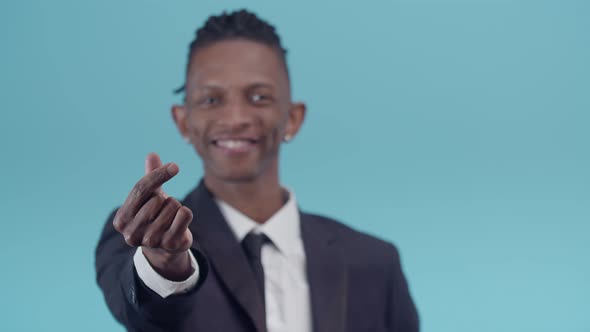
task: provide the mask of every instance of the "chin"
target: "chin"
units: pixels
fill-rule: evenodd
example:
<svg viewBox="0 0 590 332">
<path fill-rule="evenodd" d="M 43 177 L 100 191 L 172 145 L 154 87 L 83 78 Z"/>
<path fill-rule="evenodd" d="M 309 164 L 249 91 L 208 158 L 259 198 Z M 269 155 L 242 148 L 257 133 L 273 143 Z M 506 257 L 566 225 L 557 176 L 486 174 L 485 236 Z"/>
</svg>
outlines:
<svg viewBox="0 0 590 332">
<path fill-rule="evenodd" d="M 214 169 L 212 173 L 213 173 L 215 177 L 225 182 L 251 182 L 255 180 L 260 176 L 260 172 L 250 169 L 234 169 L 230 170 Z"/>
</svg>

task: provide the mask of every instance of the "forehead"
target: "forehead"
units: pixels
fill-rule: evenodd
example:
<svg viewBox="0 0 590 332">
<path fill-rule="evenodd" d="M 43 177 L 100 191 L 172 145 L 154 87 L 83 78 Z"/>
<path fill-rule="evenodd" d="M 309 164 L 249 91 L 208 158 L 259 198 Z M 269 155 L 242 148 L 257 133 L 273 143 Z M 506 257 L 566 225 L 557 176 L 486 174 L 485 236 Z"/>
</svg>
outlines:
<svg viewBox="0 0 590 332">
<path fill-rule="evenodd" d="M 285 65 L 278 51 L 269 46 L 258 42 L 240 39 L 215 42 L 200 49 L 193 55 L 187 75 L 187 91 L 207 85 L 212 85 L 230 88 L 261 83 L 272 85 L 278 88 L 288 88 L 288 79 Z"/>
</svg>

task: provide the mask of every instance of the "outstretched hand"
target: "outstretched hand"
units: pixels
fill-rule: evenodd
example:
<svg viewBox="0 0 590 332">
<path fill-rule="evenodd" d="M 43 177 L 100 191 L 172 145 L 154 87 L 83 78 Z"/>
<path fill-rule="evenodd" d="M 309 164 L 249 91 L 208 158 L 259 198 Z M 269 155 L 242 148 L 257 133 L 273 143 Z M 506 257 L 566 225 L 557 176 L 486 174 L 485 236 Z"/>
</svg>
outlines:
<svg viewBox="0 0 590 332">
<path fill-rule="evenodd" d="M 193 237 L 188 227 L 193 219 L 192 211 L 177 200 L 165 194 L 161 186 L 174 177 L 180 170 L 174 162 L 163 165 L 157 153 L 150 153 L 145 159 L 145 175 L 138 181 L 129 194 L 123 205 L 118 210 L 113 221 L 114 228 L 123 235 L 127 244 L 134 247 L 142 247 L 144 254 L 154 269 L 164 277 L 171 280 L 184 280 L 192 273 L 188 253 L 188 249 L 192 246 Z"/>
</svg>

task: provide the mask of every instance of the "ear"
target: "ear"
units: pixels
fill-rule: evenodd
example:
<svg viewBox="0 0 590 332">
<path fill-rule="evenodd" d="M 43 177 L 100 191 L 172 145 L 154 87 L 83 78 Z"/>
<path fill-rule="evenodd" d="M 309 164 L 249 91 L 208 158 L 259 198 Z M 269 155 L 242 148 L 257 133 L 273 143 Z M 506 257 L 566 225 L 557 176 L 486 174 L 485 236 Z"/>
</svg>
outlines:
<svg viewBox="0 0 590 332">
<path fill-rule="evenodd" d="M 296 103 L 292 103 L 289 111 L 285 133 L 285 137 L 286 136 L 293 138 L 296 136 L 300 129 L 304 121 L 306 112 L 306 105 L 300 101 Z"/>
<path fill-rule="evenodd" d="M 182 137 L 186 139 L 189 133 L 187 129 L 188 127 L 188 115 L 187 111 L 188 111 L 184 105 L 173 105 L 171 108 L 171 114 L 176 125 Z"/>
</svg>

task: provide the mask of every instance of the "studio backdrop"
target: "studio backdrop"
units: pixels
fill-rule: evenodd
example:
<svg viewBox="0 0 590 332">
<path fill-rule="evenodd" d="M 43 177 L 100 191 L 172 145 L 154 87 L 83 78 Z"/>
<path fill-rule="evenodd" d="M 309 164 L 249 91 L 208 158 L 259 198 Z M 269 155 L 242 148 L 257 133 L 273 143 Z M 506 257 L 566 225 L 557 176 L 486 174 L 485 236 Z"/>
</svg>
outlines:
<svg viewBox="0 0 590 332">
<path fill-rule="evenodd" d="M 110 314 L 95 281 L 94 249 L 102 226 L 112 209 L 120 205 L 135 182 L 142 176 L 144 158 L 151 150 L 180 165 L 180 173 L 165 189 L 180 199 L 195 185 L 202 174 L 200 160 L 178 134 L 170 115 L 170 106 L 182 100 L 171 92 L 183 83 L 188 43 L 208 15 L 245 7 L 276 25 L 287 49 L 295 100 L 307 101 L 308 115 L 300 135 L 280 152 L 283 184 L 294 190 L 303 209 L 338 218 L 353 227 L 395 243 L 400 249 L 403 265 L 425 332 L 589 332 L 590 324 L 590 2 L 583 0 L 538 0 L 260 1 L 133 0 L 125 1 L 25 0 L 0 3 L 0 186 L 0 288 L 0 331 L 123 331 Z"/>
</svg>

